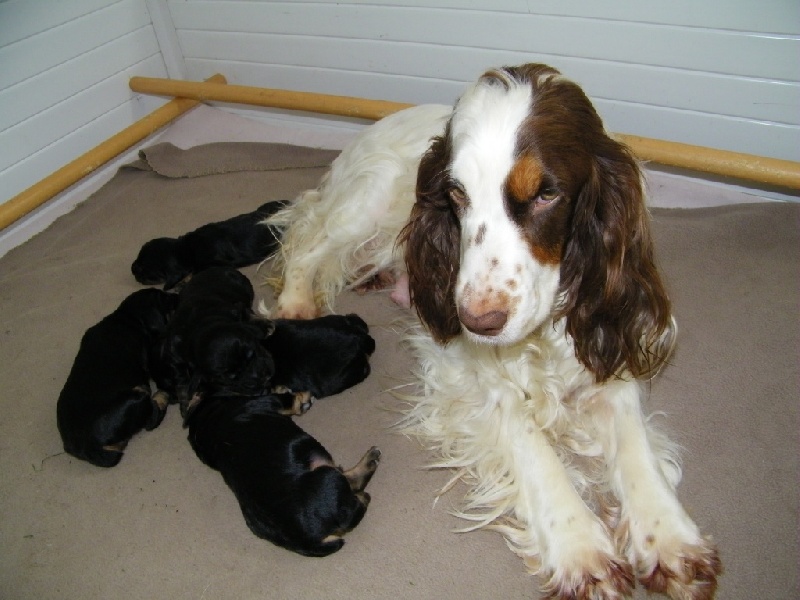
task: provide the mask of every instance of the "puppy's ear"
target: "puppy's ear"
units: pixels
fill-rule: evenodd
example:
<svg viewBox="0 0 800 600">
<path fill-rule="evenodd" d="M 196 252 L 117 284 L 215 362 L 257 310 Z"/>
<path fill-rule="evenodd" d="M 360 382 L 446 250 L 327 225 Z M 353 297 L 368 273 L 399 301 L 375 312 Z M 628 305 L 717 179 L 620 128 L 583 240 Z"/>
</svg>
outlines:
<svg viewBox="0 0 800 600">
<path fill-rule="evenodd" d="M 179 291 L 189 279 L 191 274 L 184 271 L 171 271 L 166 277 L 163 289 L 165 291 L 169 291 L 175 289 L 175 291 Z"/>
<path fill-rule="evenodd" d="M 254 318 L 250 321 L 251 329 L 255 332 L 257 339 L 264 340 L 273 334 L 275 330 L 275 325 L 273 321 L 263 318 Z"/>
<path fill-rule="evenodd" d="M 183 420 L 183 428 L 188 427 L 188 421 L 200 403 L 203 399 L 203 395 L 200 390 L 200 377 L 196 373 L 192 378 L 187 388 L 179 399 L 180 410 Z"/>
<path fill-rule="evenodd" d="M 184 272 L 180 274 L 176 273 L 167 277 L 164 287 L 164 291 L 171 291 L 178 294 L 192 278 L 192 273 Z"/>
<path fill-rule="evenodd" d="M 460 332 L 461 327 L 455 302 L 455 289 L 460 260 L 460 233 L 459 224 L 448 195 L 450 150 L 449 126 L 443 137 L 435 137 L 430 148 L 423 157 L 418 170 L 416 201 L 409 220 L 398 239 L 399 243 L 405 243 L 404 256 L 409 279 L 409 290 L 412 304 L 436 341 L 442 344 L 446 343 Z"/>
</svg>

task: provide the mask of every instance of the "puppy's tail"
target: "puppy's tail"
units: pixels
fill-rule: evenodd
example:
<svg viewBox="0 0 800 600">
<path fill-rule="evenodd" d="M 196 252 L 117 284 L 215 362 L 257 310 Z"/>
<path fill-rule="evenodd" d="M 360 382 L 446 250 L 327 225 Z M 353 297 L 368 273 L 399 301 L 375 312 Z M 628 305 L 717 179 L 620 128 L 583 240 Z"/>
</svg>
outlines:
<svg viewBox="0 0 800 600">
<path fill-rule="evenodd" d="M 96 466 L 108 468 L 116 466 L 123 457 L 124 443 L 113 445 L 102 446 L 98 445 L 93 441 L 86 443 L 78 443 L 74 440 L 68 439 L 64 439 L 64 450 L 69 454 Z"/>
<path fill-rule="evenodd" d="M 331 536 L 314 547 L 305 547 L 301 549 L 295 549 L 295 551 L 303 555 L 313 557 L 324 557 L 334 553 L 342 548 L 346 541 L 340 537 Z"/>
<path fill-rule="evenodd" d="M 111 446 L 105 446 L 97 448 L 88 448 L 83 456 L 78 456 L 96 466 L 109 468 L 117 465 L 122 458 L 124 453 L 122 449 L 118 449 Z"/>
</svg>

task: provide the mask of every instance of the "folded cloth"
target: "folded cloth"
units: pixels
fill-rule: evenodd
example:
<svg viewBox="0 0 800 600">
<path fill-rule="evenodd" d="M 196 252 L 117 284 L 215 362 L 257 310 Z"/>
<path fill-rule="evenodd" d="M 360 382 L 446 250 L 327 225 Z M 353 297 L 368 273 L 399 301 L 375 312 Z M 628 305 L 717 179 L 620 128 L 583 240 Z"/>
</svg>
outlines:
<svg viewBox="0 0 800 600">
<path fill-rule="evenodd" d="M 168 178 L 190 178 L 216 174 L 246 171 L 277 171 L 289 169 L 327 167 L 340 152 L 336 150 L 316 150 L 310 153 L 308 148 L 277 143 L 239 142 L 218 142 L 182 149 L 170 143 L 160 143 L 140 150 L 138 160 L 121 168 L 151 171 Z"/>
</svg>

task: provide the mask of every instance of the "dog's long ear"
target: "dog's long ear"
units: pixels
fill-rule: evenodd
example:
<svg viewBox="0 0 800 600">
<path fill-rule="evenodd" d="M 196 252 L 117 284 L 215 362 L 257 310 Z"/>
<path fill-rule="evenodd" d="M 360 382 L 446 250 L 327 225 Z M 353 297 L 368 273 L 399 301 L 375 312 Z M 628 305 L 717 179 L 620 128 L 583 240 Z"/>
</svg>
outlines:
<svg viewBox="0 0 800 600">
<path fill-rule="evenodd" d="M 436 341 L 443 344 L 458 334 L 461 328 L 457 313 L 454 294 L 460 259 L 460 228 L 448 195 L 450 150 L 448 130 L 443 136 L 435 138 L 422 160 L 418 172 L 415 204 L 408 222 L 398 238 L 398 243 L 405 244 L 404 252 L 409 281 L 410 299 L 421 320 L 425 324 Z"/>
<path fill-rule="evenodd" d="M 641 172 L 629 149 L 602 133 L 593 140 L 594 156 L 589 178 L 579 195 L 575 209 L 571 232 L 561 264 L 561 288 L 565 298 L 559 316 L 565 316 L 567 330 L 573 338 L 577 357 L 601 382 L 627 372 L 638 378 L 652 376 L 664 362 L 672 350 L 675 332 L 670 303 L 654 260 L 649 218 L 645 203 Z"/>
</svg>

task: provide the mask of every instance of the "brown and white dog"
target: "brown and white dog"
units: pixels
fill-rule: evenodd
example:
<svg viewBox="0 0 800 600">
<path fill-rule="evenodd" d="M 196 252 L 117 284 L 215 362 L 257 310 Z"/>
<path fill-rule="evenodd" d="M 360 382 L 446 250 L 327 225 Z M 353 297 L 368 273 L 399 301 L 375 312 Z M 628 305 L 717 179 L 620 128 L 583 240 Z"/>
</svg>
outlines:
<svg viewBox="0 0 800 600">
<path fill-rule="evenodd" d="M 279 317 L 310 317 L 318 313 L 315 296 L 330 307 L 336 294 L 348 285 L 366 288 L 396 280 L 395 300 L 413 303 L 420 320 L 411 326 L 408 340 L 421 365 L 420 390 L 404 420 L 406 428 L 442 450 L 436 466 L 456 468 L 455 476 L 473 484 L 461 514 L 475 525 L 500 530 L 531 571 L 539 574 L 547 598 L 609 600 L 630 596 L 637 578 L 649 590 L 680 600 L 713 598 L 721 568 L 716 547 L 699 530 L 675 496 L 681 473 L 675 446 L 654 429 L 642 412 L 640 383 L 661 369 L 672 349 L 676 331 L 669 300 L 655 263 L 640 169 L 628 148 L 610 137 L 582 89 L 547 65 L 531 64 L 488 71 L 460 97 L 454 108 L 421 105 L 389 116 L 362 132 L 339 156 L 319 186 L 267 221 L 282 232 L 283 287 L 277 306 Z"/>
</svg>

